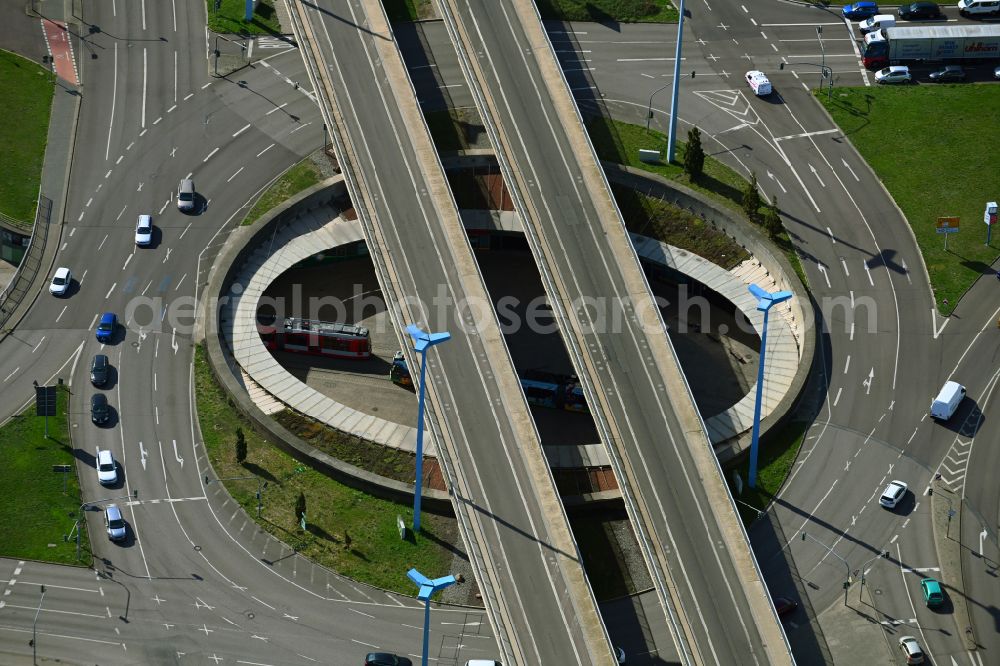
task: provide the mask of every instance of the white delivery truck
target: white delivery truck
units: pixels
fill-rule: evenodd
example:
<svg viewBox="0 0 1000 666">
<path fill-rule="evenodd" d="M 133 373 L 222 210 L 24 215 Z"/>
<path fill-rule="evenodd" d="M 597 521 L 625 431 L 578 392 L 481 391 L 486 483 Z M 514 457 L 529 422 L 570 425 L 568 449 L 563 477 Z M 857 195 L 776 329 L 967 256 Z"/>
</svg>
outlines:
<svg viewBox="0 0 1000 666">
<path fill-rule="evenodd" d="M 932 418 L 943 421 L 950 419 L 955 412 L 958 406 L 966 395 L 966 388 L 962 385 L 953 381 L 947 381 L 931 404 L 930 410 L 930 414 Z"/>
</svg>

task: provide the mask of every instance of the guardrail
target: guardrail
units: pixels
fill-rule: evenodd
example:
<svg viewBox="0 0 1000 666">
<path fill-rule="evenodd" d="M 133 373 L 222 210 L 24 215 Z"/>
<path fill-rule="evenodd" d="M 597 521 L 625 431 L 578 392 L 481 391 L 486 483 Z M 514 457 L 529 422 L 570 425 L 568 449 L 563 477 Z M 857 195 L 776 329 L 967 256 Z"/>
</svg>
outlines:
<svg viewBox="0 0 1000 666">
<path fill-rule="evenodd" d="M 41 267 L 51 220 L 52 201 L 46 197 L 40 195 L 34 225 L 28 248 L 24 255 L 20 264 L 10 282 L 0 293 L 0 331 L 2 331 L 10 318 L 29 292 L 32 283 L 37 272 Z"/>
</svg>

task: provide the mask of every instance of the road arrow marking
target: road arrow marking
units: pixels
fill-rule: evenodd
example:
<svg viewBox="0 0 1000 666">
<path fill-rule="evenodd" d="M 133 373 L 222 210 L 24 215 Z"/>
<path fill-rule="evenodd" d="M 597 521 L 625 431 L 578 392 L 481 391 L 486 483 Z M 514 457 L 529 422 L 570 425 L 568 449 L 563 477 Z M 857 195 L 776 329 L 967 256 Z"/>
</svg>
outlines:
<svg viewBox="0 0 1000 666">
<path fill-rule="evenodd" d="M 144 448 L 142 443 L 140 440 L 139 445 L 141 456 L 141 463 L 145 472 L 146 469 L 146 465 L 148 454 Z"/>
<path fill-rule="evenodd" d="M 874 376 L 874 368 L 872 368 L 867 379 L 862 383 L 866 388 L 866 395 L 870 394 L 870 390 L 872 381 Z M 890 470 L 891 472 L 891 465 Z"/>
<path fill-rule="evenodd" d="M 983 543 L 988 533 L 985 527 L 980 533 L 979 536 L 979 556 L 983 558 Z"/>
<path fill-rule="evenodd" d="M 172 440 L 175 454 L 175 457 L 182 467 L 184 462 L 183 458 L 179 456 L 177 449 L 177 445 L 176 440 Z"/>
<path fill-rule="evenodd" d="M 178 351 L 179 345 L 176 341 L 176 329 L 172 327 L 172 334 L 171 345 L 175 355 Z"/>
<path fill-rule="evenodd" d="M 787 191 L 779 180 L 769 171 L 767 171 L 767 176 L 776 183 L 783 193 L 787 193 Z"/>
<path fill-rule="evenodd" d="M 848 164 L 845 159 L 842 158 L 842 163 L 844 167 L 848 170 L 858 183 L 860 180 L 858 177 Z"/>
<path fill-rule="evenodd" d="M 850 277 L 850 273 L 845 259 L 844 257 L 840 257 L 840 259 L 843 268 L 847 277 Z M 852 304 L 852 308 L 853 310 L 853 306 Z"/>
<path fill-rule="evenodd" d="M 818 270 L 822 273 L 826 281 L 827 287 L 828 289 L 832 288 L 828 274 L 826 268 L 822 263 L 818 263 L 817 266 Z"/>
<path fill-rule="evenodd" d="M 871 274 L 869 265 L 867 261 L 864 261 L 864 267 L 871 286 L 874 287 L 874 283 Z"/>
<path fill-rule="evenodd" d="M 817 170 L 812 166 L 814 165 L 809 164 L 809 168 L 816 178 L 822 187 L 826 188 L 825 184 L 818 174 Z"/>
</svg>

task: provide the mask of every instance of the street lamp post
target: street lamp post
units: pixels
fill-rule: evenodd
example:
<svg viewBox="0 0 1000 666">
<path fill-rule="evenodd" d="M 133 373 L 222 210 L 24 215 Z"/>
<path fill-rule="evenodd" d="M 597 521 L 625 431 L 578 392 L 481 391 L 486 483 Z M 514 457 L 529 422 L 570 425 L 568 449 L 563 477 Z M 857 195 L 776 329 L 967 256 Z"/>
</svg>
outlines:
<svg viewBox="0 0 1000 666">
<path fill-rule="evenodd" d="M 650 125 L 650 121 L 652 117 L 652 101 L 654 96 L 672 85 L 672 83 L 668 83 L 655 91 L 650 95 L 649 100 L 647 111 L 647 119 L 646 128 L 648 132 Z"/>
<path fill-rule="evenodd" d="M 860 577 L 861 592 L 862 594 L 866 579 L 866 569 L 868 565 L 877 560 L 883 558 L 889 558 L 889 550 L 880 551 L 880 552 L 872 558 L 864 563 L 860 571 L 861 579 Z"/>
<path fill-rule="evenodd" d="M 675 154 L 676 142 L 676 129 L 678 110 L 678 99 L 679 85 L 677 85 L 680 76 L 680 72 L 682 49 L 682 36 L 685 11 L 684 0 L 680 0 L 679 7 L 679 14 L 673 78 L 674 86 L 672 90 L 670 118 L 668 137 L 667 160 L 668 164 L 673 162 Z"/>
<path fill-rule="evenodd" d="M 419 586 L 418 599 L 423 600 L 425 604 L 422 656 L 421 666 L 427 666 L 428 662 L 430 604 L 430 599 L 433 594 L 457 582 L 455 577 L 451 575 L 435 579 L 429 579 L 414 568 L 412 568 L 406 573 L 410 580 Z"/>
<path fill-rule="evenodd" d="M 32 631 L 33 664 L 37 665 L 37 636 L 36 629 L 37 621 L 42 605 L 46 591 L 45 585 L 40 585 L 41 593 L 39 602 L 33 622 Z"/>
<path fill-rule="evenodd" d="M 822 60 L 821 79 L 819 88 L 822 90 L 823 84 L 823 79 L 826 75 L 825 56 L 825 46 L 822 39 L 823 26 L 816 26 L 816 31 L 818 39 L 821 49 L 821 54 Z"/>
<path fill-rule="evenodd" d="M 771 307 L 792 298 L 792 291 L 782 291 L 769 293 L 755 284 L 750 284 L 749 289 L 750 293 L 758 299 L 757 309 L 764 313 L 761 337 L 755 408 L 754 413 L 748 480 L 749 488 L 756 488 L 757 467 L 759 443 L 760 418 L 762 406 L 766 343 L 769 311 Z"/>
<path fill-rule="evenodd" d="M 846 607 L 848 604 L 848 588 L 851 582 L 850 567 L 846 560 L 842 557 L 838 555 L 828 546 L 811 535 L 807 534 L 806 532 L 802 532 L 802 540 L 805 541 L 807 537 L 816 543 L 822 546 L 832 555 L 838 558 L 844 563 L 846 570 L 846 576 L 844 584 L 844 601 Z"/>
<path fill-rule="evenodd" d="M 411 324 L 406 327 L 406 332 L 411 336 L 415 351 L 421 355 L 421 364 L 419 385 L 418 416 L 416 451 L 416 477 L 414 499 L 413 531 L 416 535 L 420 530 L 422 484 L 424 419 L 425 413 L 425 394 L 426 384 L 425 379 L 428 349 L 433 346 L 449 340 L 451 336 L 449 332 L 431 333 L 425 332 L 415 325 Z"/>
</svg>

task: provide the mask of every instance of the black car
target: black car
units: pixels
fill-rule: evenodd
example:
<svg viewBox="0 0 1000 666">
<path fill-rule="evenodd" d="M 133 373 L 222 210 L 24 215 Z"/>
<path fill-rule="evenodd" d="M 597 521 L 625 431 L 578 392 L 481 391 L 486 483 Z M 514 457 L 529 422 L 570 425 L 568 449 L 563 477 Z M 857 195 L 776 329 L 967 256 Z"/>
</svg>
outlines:
<svg viewBox="0 0 1000 666">
<path fill-rule="evenodd" d="M 411 660 L 407 658 L 388 653 L 370 653 L 365 656 L 364 666 L 412 666 Z"/>
<path fill-rule="evenodd" d="M 96 354 L 92 361 L 90 371 L 90 380 L 94 386 L 103 386 L 107 383 L 109 368 L 109 360 L 107 355 L 103 354 Z"/>
<path fill-rule="evenodd" d="M 110 408 L 106 396 L 100 392 L 92 396 L 91 401 L 91 416 L 93 424 L 101 425 L 106 424 L 110 418 Z"/>
<path fill-rule="evenodd" d="M 936 82 L 964 81 L 966 77 L 964 70 L 959 65 L 949 65 L 938 71 L 932 72 L 929 76 L 930 80 Z"/>
<path fill-rule="evenodd" d="M 902 19 L 910 20 L 929 19 L 939 19 L 944 17 L 938 5 L 933 2 L 916 2 L 906 5 L 901 5 L 898 10 L 898 16 Z"/>
</svg>

